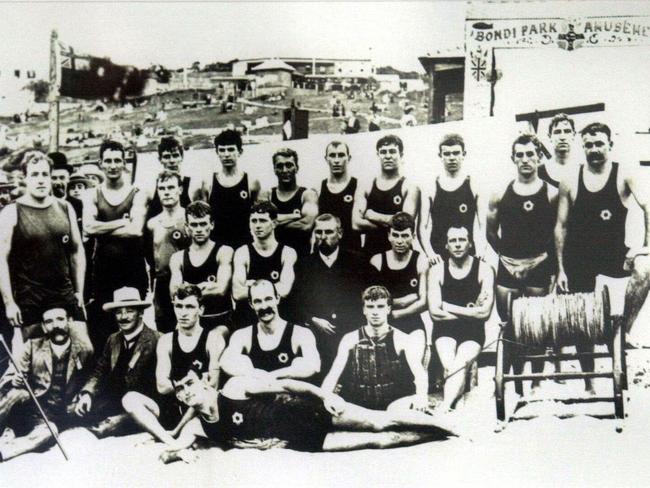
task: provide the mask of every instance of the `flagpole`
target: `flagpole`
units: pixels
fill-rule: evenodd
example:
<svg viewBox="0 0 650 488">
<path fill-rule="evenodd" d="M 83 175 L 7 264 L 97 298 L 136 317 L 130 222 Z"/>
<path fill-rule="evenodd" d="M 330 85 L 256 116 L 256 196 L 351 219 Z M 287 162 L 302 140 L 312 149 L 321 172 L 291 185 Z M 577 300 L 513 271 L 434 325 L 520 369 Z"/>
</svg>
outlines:
<svg viewBox="0 0 650 488">
<path fill-rule="evenodd" d="M 51 35 L 50 51 L 49 96 L 49 152 L 55 152 L 59 150 L 59 81 L 59 66 L 57 52 L 59 48 L 58 43 L 58 32 L 53 28 Z"/>
</svg>

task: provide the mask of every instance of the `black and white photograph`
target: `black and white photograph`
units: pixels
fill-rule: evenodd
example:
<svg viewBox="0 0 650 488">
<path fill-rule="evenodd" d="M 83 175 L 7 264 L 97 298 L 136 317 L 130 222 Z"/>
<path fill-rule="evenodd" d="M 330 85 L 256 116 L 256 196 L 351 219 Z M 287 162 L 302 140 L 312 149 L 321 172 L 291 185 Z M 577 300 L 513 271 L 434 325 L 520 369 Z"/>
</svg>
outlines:
<svg viewBox="0 0 650 488">
<path fill-rule="evenodd" d="M 405 487 L 409 486 L 642 487 L 650 484 L 643 458 L 650 449 L 650 190 L 650 1 L 487 0 L 479 1 L 185 2 L 4 2 L 0 52 L 0 484 L 4 487 Z"/>
</svg>

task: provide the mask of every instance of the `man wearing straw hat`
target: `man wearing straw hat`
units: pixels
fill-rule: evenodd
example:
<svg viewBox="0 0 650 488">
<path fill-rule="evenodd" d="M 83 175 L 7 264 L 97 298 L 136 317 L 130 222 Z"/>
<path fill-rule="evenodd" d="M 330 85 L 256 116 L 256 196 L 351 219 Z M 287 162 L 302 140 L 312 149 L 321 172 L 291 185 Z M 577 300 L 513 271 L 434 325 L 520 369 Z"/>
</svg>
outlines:
<svg viewBox="0 0 650 488">
<path fill-rule="evenodd" d="M 156 389 L 155 377 L 152 373 L 156 363 L 155 354 L 159 333 L 145 326 L 142 320 L 143 311 L 151 304 L 141 299 L 139 291 L 135 288 L 124 287 L 114 291 L 113 301 L 103 304 L 103 310 L 114 314 L 119 331 L 110 335 L 93 372 L 77 397 L 74 407 L 79 422 L 100 438 L 110 435 L 125 434 L 136 430 L 132 419 L 125 411 L 122 405 L 122 399 L 127 392 L 136 391 L 146 395 L 153 395 Z"/>
<path fill-rule="evenodd" d="M 14 429 L 14 433 L 7 432 L 0 438 L 0 462 L 37 449 L 52 441 L 57 432 L 76 424 L 71 405 L 87 374 L 87 367 L 92 356 L 92 350 L 89 345 L 78 339 L 71 332 L 72 317 L 63 306 L 54 306 L 44 311 L 41 317 L 45 336 L 28 340 L 15 369 L 11 367 L 0 380 L 0 430 L 9 424 Z M 33 398 L 36 398 L 44 412 L 40 412 Z M 19 437 L 12 438 L 15 433 Z"/>
</svg>

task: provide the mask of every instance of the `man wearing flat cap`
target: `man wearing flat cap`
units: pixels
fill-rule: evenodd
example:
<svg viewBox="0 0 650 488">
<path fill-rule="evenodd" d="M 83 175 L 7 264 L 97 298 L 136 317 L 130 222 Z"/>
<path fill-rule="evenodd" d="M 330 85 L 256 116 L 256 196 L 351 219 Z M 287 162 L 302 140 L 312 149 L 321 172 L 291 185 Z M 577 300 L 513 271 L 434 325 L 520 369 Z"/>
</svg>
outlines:
<svg viewBox="0 0 650 488">
<path fill-rule="evenodd" d="M 136 425 L 122 407 L 122 398 L 128 391 L 135 391 L 148 396 L 153 394 L 156 389 L 154 370 L 156 363 L 156 345 L 160 334 L 144 325 L 142 318 L 143 312 L 151 303 L 142 300 L 138 289 L 124 286 L 113 293 L 113 301 L 103 304 L 103 310 L 114 314 L 119 331 L 110 335 L 100 356 L 94 371 L 79 394 L 74 411 L 89 429 L 100 438 L 105 436 L 130 433 L 136 430 Z"/>
</svg>

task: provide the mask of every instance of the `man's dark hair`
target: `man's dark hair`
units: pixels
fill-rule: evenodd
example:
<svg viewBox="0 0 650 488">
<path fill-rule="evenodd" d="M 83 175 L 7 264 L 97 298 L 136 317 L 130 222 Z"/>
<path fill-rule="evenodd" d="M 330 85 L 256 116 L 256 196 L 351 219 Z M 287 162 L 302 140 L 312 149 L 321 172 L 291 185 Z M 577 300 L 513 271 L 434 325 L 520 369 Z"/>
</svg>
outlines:
<svg viewBox="0 0 650 488">
<path fill-rule="evenodd" d="M 515 145 L 519 144 L 521 145 L 525 145 L 529 143 L 533 143 L 535 147 L 538 156 L 541 156 L 542 152 L 542 144 L 534 134 L 520 134 L 514 141 L 512 145 L 512 152 L 511 156 L 515 157 L 514 156 L 515 150 Z"/>
<path fill-rule="evenodd" d="M 378 151 L 382 146 L 393 145 L 397 145 L 400 155 L 402 155 L 404 147 L 403 142 L 400 138 L 396 135 L 389 134 L 389 135 L 384 136 L 379 139 L 376 144 L 376 150 Z"/>
<path fill-rule="evenodd" d="M 210 216 L 210 220 L 212 221 L 212 216 L 211 209 L 210 205 L 200 199 L 189 204 L 186 208 L 186 221 L 189 216 L 191 216 L 194 218 L 202 218 L 206 216 L 206 215 Z"/>
<path fill-rule="evenodd" d="M 36 150 L 32 150 L 24 153 L 22 158 L 19 164 L 19 169 L 22 171 L 23 175 L 27 175 L 27 167 L 28 165 L 37 163 L 41 161 L 45 161 L 48 165 L 51 172 L 53 164 L 52 160 L 42 152 Z"/>
<path fill-rule="evenodd" d="M 328 149 L 330 146 L 334 147 L 338 147 L 342 146 L 345 147 L 347 155 L 349 156 L 350 155 L 350 151 L 348 146 L 346 143 L 339 141 L 331 141 L 331 142 L 327 144 L 325 151 L 326 158 L 328 153 Z"/>
<path fill-rule="evenodd" d="M 116 150 L 121 152 L 123 158 L 126 162 L 125 148 L 120 142 L 108 139 L 102 142 L 99 149 L 100 163 L 103 159 L 103 154 L 108 150 Z"/>
<path fill-rule="evenodd" d="M 196 285 L 187 283 L 182 283 L 176 290 L 173 296 L 173 299 L 183 300 L 187 298 L 192 296 L 196 297 L 200 306 L 202 303 L 202 292 L 200 288 Z"/>
<path fill-rule="evenodd" d="M 555 126 L 562 122 L 568 122 L 575 134 L 575 124 L 574 120 L 564 113 L 558 113 L 552 118 L 548 129 L 548 133 L 549 137 L 550 137 Z"/>
<path fill-rule="evenodd" d="M 466 232 L 468 240 L 470 235 L 469 231 L 467 227 L 460 225 L 462 226 L 450 226 L 447 231 L 447 241 L 449 237 L 449 233 L 452 229 L 455 230 L 463 230 Z"/>
<path fill-rule="evenodd" d="M 465 145 L 463 137 L 460 135 L 455 133 L 451 133 L 443 136 L 443 137 L 439 144 L 439 152 L 441 152 L 442 146 L 451 146 L 460 145 L 463 151 L 465 151 Z"/>
<path fill-rule="evenodd" d="M 611 141 L 611 129 L 605 124 L 598 122 L 593 123 L 589 124 L 583 128 L 580 132 L 580 136 L 589 135 L 595 135 L 598 133 L 603 133 L 607 135 L 609 141 Z"/>
<path fill-rule="evenodd" d="M 373 285 L 363 291 L 362 296 L 362 301 L 376 301 L 382 299 L 386 299 L 389 306 L 392 306 L 392 297 L 388 289 L 383 286 Z"/>
<path fill-rule="evenodd" d="M 270 284 L 273 290 L 275 298 L 279 298 L 279 293 L 278 295 L 277 289 L 274 283 L 268 280 L 264 279 L 259 279 L 254 281 L 253 282 L 249 287 L 248 290 L 248 299 L 252 304 L 252 289 L 260 286 L 266 283 Z"/>
<path fill-rule="evenodd" d="M 161 138 L 160 142 L 157 147 L 158 153 L 159 158 L 162 158 L 162 153 L 166 151 L 171 152 L 177 149 L 182 157 L 184 153 L 182 144 L 175 138 L 171 136 L 166 136 Z"/>
<path fill-rule="evenodd" d="M 180 189 L 182 182 L 182 181 L 181 177 L 179 173 L 174 171 L 164 170 L 158 175 L 156 186 L 161 182 L 173 179 L 175 178 Z"/>
<path fill-rule="evenodd" d="M 390 223 L 390 228 L 399 231 L 403 231 L 409 229 L 411 229 L 414 233 L 415 229 L 415 221 L 413 217 L 409 214 L 405 212 L 398 212 L 391 218 Z"/>
<path fill-rule="evenodd" d="M 281 148 L 276 150 L 272 157 L 273 164 L 275 164 L 277 157 L 292 158 L 297 166 L 298 164 L 298 155 L 296 151 L 290 148 Z"/>
<path fill-rule="evenodd" d="M 236 145 L 239 152 L 241 152 L 243 145 L 241 135 L 239 132 L 231 129 L 227 129 L 218 134 L 214 139 L 214 146 L 216 150 L 220 145 L 225 146 Z"/>
<path fill-rule="evenodd" d="M 250 213 L 251 217 L 254 213 L 261 214 L 267 213 L 272 220 L 277 220 L 278 211 L 277 207 L 271 202 L 267 200 L 261 200 L 254 203 L 251 207 Z"/>
</svg>

